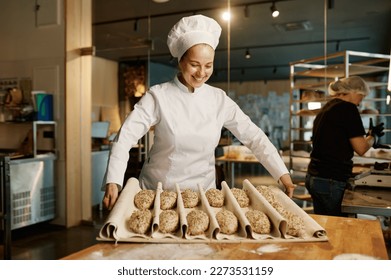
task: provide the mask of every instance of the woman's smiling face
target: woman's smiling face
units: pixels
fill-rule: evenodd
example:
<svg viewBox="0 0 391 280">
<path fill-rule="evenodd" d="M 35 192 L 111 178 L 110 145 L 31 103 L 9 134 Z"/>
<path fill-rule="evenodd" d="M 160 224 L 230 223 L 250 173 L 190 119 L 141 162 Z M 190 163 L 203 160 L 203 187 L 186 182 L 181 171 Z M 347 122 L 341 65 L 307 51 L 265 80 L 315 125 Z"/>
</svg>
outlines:
<svg viewBox="0 0 391 280">
<path fill-rule="evenodd" d="M 179 76 L 179 80 L 188 88 L 190 92 L 194 92 L 194 89 L 201 86 L 209 79 L 213 72 L 213 65 L 215 52 L 212 47 L 206 44 L 198 44 L 188 49 L 181 59 L 179 63 L 179 68 L 182 75 Z"/>
</svg>

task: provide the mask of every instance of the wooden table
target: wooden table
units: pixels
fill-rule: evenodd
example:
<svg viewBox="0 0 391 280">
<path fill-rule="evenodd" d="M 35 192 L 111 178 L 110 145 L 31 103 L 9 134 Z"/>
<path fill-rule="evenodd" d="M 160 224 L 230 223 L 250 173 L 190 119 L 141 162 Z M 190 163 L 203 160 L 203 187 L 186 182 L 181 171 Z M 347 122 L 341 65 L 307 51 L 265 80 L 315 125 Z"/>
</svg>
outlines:
<svg viewBox="0 0 391 280">
<path fill-rule="evenodd" d="M 327 232 L 329 240 L 320 242 L 299 242 L 237 243 L 172 243 L 168 244 L 146 243 L 122 243 L 102 242 L 68 256 L 63 259 L 68 260 L 79 260 L 110 259 L 125 260 L 129 259 L 146 260 L 165 260 L 174 259 L 199 260 L 236 259 L 246 260 L 256 259 L 279 260 L 300 260 L 305 259 L 316 260 L 328 260 L 344 254 L 357 254 L 377 259 L 388 259 L 386 247 L 380 225 L 378 221 L 363 220 L 352 218 L 346 218 L 329 216 L 311 215 Z"/>
</svg>

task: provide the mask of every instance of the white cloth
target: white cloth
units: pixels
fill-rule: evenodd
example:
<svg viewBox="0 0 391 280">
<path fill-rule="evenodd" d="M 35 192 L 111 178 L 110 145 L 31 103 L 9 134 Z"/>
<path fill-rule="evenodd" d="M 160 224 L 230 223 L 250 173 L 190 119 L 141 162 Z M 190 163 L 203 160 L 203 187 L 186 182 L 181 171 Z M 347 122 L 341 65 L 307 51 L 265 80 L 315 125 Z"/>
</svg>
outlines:
<svg viewBox="0 0 391 280">
<path fill-rule="evenodd" d="M 191 93 L 176 77 L 173 81 L 154 86 L 141 99 L 122 125 L 117 140 L 112 146 L 106 178 L 106 182 L 122 185 L 124 176 L 131 147 L 137 143 L 138 139 L 147 133 L 151 126 L 155 126 L 154 135 L 154 143 L 147 160 L 144 165 L 139 179 L 143 188 L 155 189 L 158 182 L 162 182 L 164 188 L 173 189 L 177 183 L 182 187 L 196 189 L 198 183 L 205 188 L 215 187 L 215 149 L 218 144 L 223 126 L 230 130 L 239 140 L 251 150 L 273 177 L 277 180 L 288 171 L 278 152 L 261 129 L 256 126 L 231 98 L 229 98 L 223 90 L 205 84 Z"/>
<path fill-rule="evenodd" d="M 188 49 L 195 45 L 199 44 L 204 43 L 209 45 L 215 50 L 219 42 L 219 38 L 221 33 L 221 28 L 219 24 L 213 19 L 202 15 L 192 15 L 194 16 L 184 17 L 173 26 L 168 35 L 167 42 L 168 47 L 170 51 L 171 55 L 179 60 Z"/>
</svg>

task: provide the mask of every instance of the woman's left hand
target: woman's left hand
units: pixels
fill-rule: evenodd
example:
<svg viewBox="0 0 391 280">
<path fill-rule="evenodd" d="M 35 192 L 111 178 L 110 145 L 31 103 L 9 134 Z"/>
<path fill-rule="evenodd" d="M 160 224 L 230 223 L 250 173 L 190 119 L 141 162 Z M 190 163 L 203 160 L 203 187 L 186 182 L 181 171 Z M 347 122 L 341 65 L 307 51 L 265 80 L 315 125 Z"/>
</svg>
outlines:
<svg viewBox="0 0 391 280">
<path fill-rule="evenodd" d="M 279 180 L 284 185 L 285 189 L 285 193 L 291 198 L 293 197 L 293 193 L 296 186 L 293 183 L 291 178 L 289 174 L 285 174 L 281 176 Z"/>
</svg>

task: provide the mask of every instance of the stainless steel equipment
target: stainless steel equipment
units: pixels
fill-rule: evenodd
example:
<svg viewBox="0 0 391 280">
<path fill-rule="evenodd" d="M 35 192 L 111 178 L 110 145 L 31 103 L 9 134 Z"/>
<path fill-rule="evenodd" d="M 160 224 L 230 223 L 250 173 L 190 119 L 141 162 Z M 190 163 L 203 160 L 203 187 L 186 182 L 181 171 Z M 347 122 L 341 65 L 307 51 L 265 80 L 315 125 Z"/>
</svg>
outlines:
<svg viewBox="0 0 391 280">
<path fill-rule="evenodd" d="M 54 165 L 55 155 L 51 154 L 48 154 L 29 159 L 17 160 L 11 161 L 10 169 L 11 183 L 11 204 L 12 208 L 11 219 L 11 229 L 15 229 L 24 226 L 52 219 L 55 217 L 55 197 L 54 174 Z"/>
<path fill-rule="evenodd" d="M 7 166 L 2 166 L 7 169 L 9 174 L 9 182 L 10 188 L 7 201 L 10 205 L 10 212 L 9 214 L 11 230 L 49 220 L 55 218 L 55 192 L 54 169 L 54 164 L 56 157 L 54 154 L 46 154 L 31 158 L 9 160 Z M 0 230 L 5 230 L 1 225 Z"/>
<path fill-rule="evenodd" d="M 363 186 L 382 187 L 391 188 L 391 169 L 390 164 L 386 163 L 382 163 L 380 164 L 376 164 L 369 170 L 365 172 L 359 174 L 354 177 L 351 182 L 352 186 Z"/>
<path fill-rule="evenodd" d="M 381 163 L 375 163 L 368 171 L 359 173 L 351 179 L 352 190 L 346 189 L 341 206 L 342 212 L 354 215 L 361 214 L 389 217 L 391 216 L 391 174 L 390 163 L 386 162 Z"/>
</svg>

